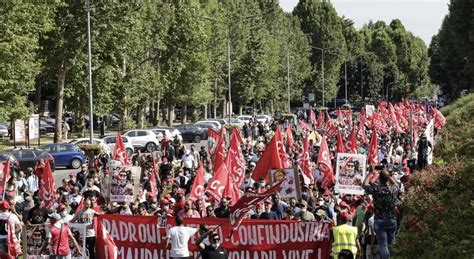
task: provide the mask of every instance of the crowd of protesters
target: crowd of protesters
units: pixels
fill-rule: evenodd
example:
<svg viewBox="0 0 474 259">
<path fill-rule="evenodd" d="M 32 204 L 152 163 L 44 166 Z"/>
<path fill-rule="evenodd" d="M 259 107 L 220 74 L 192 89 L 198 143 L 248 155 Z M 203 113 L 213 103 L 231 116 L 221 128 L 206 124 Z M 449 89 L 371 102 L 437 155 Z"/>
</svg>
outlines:
<svg viewBox="0 0 474 259">
<path fill-rule="evenodd" d="M 318 153 L 324 129 L 304 132 L 298 122 L 311 123 L 308 112 L 299 112 L 295 118 L 285 117 L 280 114 L 278 119 L 262 122 L 252 120 L 240 129 L 243 142 L 241 147 L 246 164 L 245 179 L 240 187 L 242 192 L 262 192 L 273 185 L 263 178 L 252 179 L 253 170 L 278 126 L 285 132 L 292 125 L 293 147 L 285 146 L 288 157 L 293 161 L 300 160 L 304 137 L 313 132 L 315 137 L 310 141 L 309 152 L 313 177 L 311 182 L 301 185 L 301 196 L 283 200 L 277 192 L 269 199 L 255 207 L 248 215 L 248 219 L 277 220 L 324 221 L 333 224 L 332 237 L 333 242 L 332 251 L 334 257 L 389 258 L 403 215 L 402 205 L 405 183 L 417 168 L 425 166 L 431 147 L 423 133 L 430 116 L 429 107 L 422 110 L 423 121 L 412 126 L 411 133 L 398 131 L 387 121 L 388 130 L 378 135 L 379 164 L 369 166 L 367 177 L 359 182 L 365 190 L 365 195 L 349 195 L 335 192 L 333 186 L 322 186 L 323 175 L 318 166 Z M 91 259 L 96 257 L 95 244 L 94 216 L 98 214 L 143 215 L 153 215 L 166 218 L 229 218 L 231 200 L 227 196 L 216 200 L 208 196 L 194 202 L 188 199 L 199 165 L 203 166 L 205 183 L 211 182 L 214 172 L 212 157 L 207 147 L 196 148 L 193 144 L 188 150 L 178 137 L 162 142 L 160 151 L 151 154 L 137 152 L 130 158 L 132 165 L 142 167 L 138 190 L 132 202 L 110 202 L 106 198 L 110 188 L 106 181 L 111 173 L 108 156 L 98 158 L 94 166 L 84 165 L 75 173 L 71 173 L 56 190 L 54 202 L 47 206 L 39 193 L 41 174 L 46 162 L 43 161 L 34 168 L 29 168 L 24 172 L 15 167 L 4 188 L 4 200 L 0 204 L 0 251 L 8 252 L 7 227 L 11 222 L 17 238 L 21 241 L 21 230 L 24 225 L 46 225 L 45 231 L 37 233 L 39 240 L 46 240 L 41 247 L 29 248 L 40 253 L 68 257 L 82 254 L 77 241 L 65 223 L 86 223 L 86 253 Z M 373 129 L 357 123 L 339 124 L 338 129 L 345 140 L 353 128 L 362 125 L 364 133 L 370 136 Z M 204 226 L 203 237 L 198 244 L 203 250 L 208 249 L 209 241 L 203 242 L 204 237 L 218 243 L 219 237 L 210 232 Z M 332 136 L 327 140 L 331 159 L 335 165 L 337 144 L 336 136 Z M 358 154 L 369 154 L 369 143 L 357 139 Z M 130 171 L 121 171 L 119 177 L 130 183 L 132 176 Z M 380 175 L 374 183 L 369 179 L 377 170 Z M 419 140 L 413 139 L 413 131 L 420 136 Z M 357 121 L 358 117 L 351 113 L 351 120 Z M 335 121 L 337 116 L 331 115 Z"/>
</svg>

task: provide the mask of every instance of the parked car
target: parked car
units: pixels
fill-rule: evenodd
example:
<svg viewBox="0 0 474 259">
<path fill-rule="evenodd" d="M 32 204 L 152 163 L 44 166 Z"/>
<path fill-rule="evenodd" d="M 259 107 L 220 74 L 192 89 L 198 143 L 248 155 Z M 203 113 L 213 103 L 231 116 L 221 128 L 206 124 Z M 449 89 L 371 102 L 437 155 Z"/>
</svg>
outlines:
<svg viewBox="0 0 474 259">
<path fill-rule="evenodd" d="M 78 146 L 74 144 L 64 143 L 57 143 L 53 144 L 47 144 L 39 148 L 50 153 L 54 159 L 56 166 L 63 166 L 68 168 L 77 169 L 85 162 L 85 158 L 84 153 Z"/>
<path fill-rule="evenodd" d="M 210 124 L 200 123 L 193 123 L 195 124 L 191 124 L 198 127 L 207 129 L 211 128 L 215 130 L 217 130 L 217 129 L 214 125 Z"/>
<path fill-rule="evenodd" d="M 136 148 L 144 150 L 150 152 L 157 150 L 160 145 L 156 135 L 152 130 L 130 130 L 124 134 L 125 137 L 126 135 L 129 139 L 134 148 Z"/>
<path fill-rule="evenodd" d="M 0 125 L 0 137 L 8 137 L 9 135 L 8 127 L 4 125 Z"/>
<path fill-rule="evenodd" d="M 207 128 L 203 128 L 195 125 L 196 124 L 187 124 L 189 125 L 184 125 L 178 126 L 176 129 L 181 133 L 183 140 L 184 141 L 198 143 L 202 140 L 207 139 Z"/>
<path fill-rule="evenodd" d="M 222 124 L 219 121 L 215 120 L 202 120 L 195 123 L 205 124 L 209 124 L 214 125 L 216 129 L 220 129 L 222 128 Z"/>
<path fill-rule="evenodd" d="M 50 124 L 48 121 L 41 119 L 40 120 L 40 124 L 39 126 L 41 134 L 54 133 L 55 129 L 54 125 Z"/>
<path fill-rule="evenodd" d="M 161 127 L 159 128 L 155 128 L 151 129 L 158 137 L 159 139 L 160 143 L 163 137 L 164 139 L 165 135 L 167 139 L 172 141 L 176 138 L 175 137 L 181 138 L 181 133 L 177 130 L 173 128 L 169 128 Z"/>
<path fill-rule="evenodd" d="M 247 123 L 248 124 L 252 118 L 252 116 L 250 115 L 241 115 L 243 116 L 239 116 L 236 118 L 240 120 L 244 123 Z"/>
<path fill-rule="evenodd" d="M 18 162 L 18 163 L 20 170 L 26 171 L 28 167 L 30 167 L 34 168 L 37 163 L 42 159 L 50 161 L 51 168 L 54 172 L 55 168 L 55 163 L 54 159 L 51 154 L 43 150 L 39 149 L 25 149 L 21 148 L 23 149 L 17 149 L 12 151 L 11 153 L 15 158 Z"/>
<path fill-rule="evenodd" d="M 264 122 L 272 120 L 272 116 L 268 115 L 256 115 L 255 117 L 258 122 L 260 122 L 264 123 Z"/>
<path fill-rule="evenodd" d="M 233 125 L 239 127 L 243 127 L 244 124 L 243 121 L 237 118 L 230 118 L 230 124 L 229 122 L 229 118 L 225 118 L 223 119 L 226 123 L 225 124 Z"/>
<path fill-rule="evenodd" d="M 97 138 L 93 138 L 93 144 L 99 144 L 99 145 L 106 153 L 110 154 L 112 151 L 108 145 L 101 139 Z M 70 144 L 74 144 L 79 146 L 83 144 L 90 144 L 89 138 L 80 138 L 78 139 L 74 139 L 69 142 Z"/>
<path fill-rule="evenodd" d="M 131 142 L 127 136 L 122 136 L 122 141 L 123 141 L 126 152 L 129 157 L 132 156 L 133 152 L 134 152 L 134 148 Z M 101 139 L 109 146 L 109 147 L 112 151 L 114 150 L 116 142 L 116 135 L 109 135 L 111 136 L 106 136 Z"/>
</svg>

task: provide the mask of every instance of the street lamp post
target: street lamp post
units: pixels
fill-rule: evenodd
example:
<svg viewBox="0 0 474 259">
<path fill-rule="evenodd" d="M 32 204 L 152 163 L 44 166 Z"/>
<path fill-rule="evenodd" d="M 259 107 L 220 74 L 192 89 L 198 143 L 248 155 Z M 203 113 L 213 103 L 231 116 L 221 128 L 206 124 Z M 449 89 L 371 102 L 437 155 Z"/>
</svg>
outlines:
<svg viewBox="0 0 474 259">
<path fill-rule="evenodd" d="M 217 20 L 217 19 L 210 17 L 206 16 L 202 16 L 198 17 L 201 18 L 215 22 L 222 23 L 226 25 L 227 27 L 227 57 L 228 77 L 228 98 L 229 106 L 228 115 L 229 125 L 231 122 L 232 107 L 231 90 L 231 44 L 230 31 L 232 24 L 234 24 L 243 20 L 255 17 L 256 15 L 250 15 L 252 16 L 248 16 L 237 19 L 226 21 Z"/>
<path fill-rule="evenodd" d="M 93 142 L 93 126 L 94 122 L 93 117 L 93 105 L 92 84 L 92 72 L 91 68 L 92 64 L 91 59 L 91 42 L 90 21 L 90 0 L 87 0 L 86 4 L 87 6 L 87 26 L 88 48 L 88 72 L 89 94 L 89 121 L 90 133 L 89 140 L 91 145 Z"/>
<path fill-rule="evenodd" d="M 311 48 L 316 49 L 321 51 L 322 55 L 321 65 L 322 69 L 322 107 L 325 107 L 325 85 L 324 68 L 324 52 L 329 49 L 337 47 L 338 46 L 325 47 L 327 48 L 321 47 L 310 46 Z"/>
<path fill-rule="evenodd" d="M 359 60 L 360 66 L 360 73 L 361 89 L 360 91 L 361 97 L 362 102 L 364 102 L 364 97 L 363 80 L 363 75 L 362 71 L 363 69 L 362 65 L 364 64 L 368 65 L 368 63 L 361 60 L 360 62 Z"/>
</svg>

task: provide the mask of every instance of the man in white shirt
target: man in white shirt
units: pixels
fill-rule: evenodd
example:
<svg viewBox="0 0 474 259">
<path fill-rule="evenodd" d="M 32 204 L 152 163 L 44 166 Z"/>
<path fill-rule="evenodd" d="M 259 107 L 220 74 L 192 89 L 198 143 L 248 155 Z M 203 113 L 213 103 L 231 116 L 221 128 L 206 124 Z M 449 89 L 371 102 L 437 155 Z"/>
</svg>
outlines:
<svg viewBox="0 0 474 259">
<path fill-rule="evenodd" d="M 26 177 L 27 187 L 26 191 L 32 194 L 36 192 L 38 190 L 39 186 L 39 181 L 38 177 L 34 174 L 33 173 L 33 168 L 29 167 L 27 170 Z"/>
<path fill-rule="evenodd" d="M 175 218 L 176 222 L 176 226 L 169 229 L 168 234 L 167 232 L 166 249 L 171 242 L 171 258 L 174 259 L 189 258 L 190 255 L 188 247 L 188 243 L 189 239 L 197 233 L 198 229 L 189 227 L 183 226 L 183 218 L 179 216 Z"/>
<path fill-rule="evenodd" d="M 190 150 L 186 150 L 184 156 L 183 154 L 182 159 L 181 166 L 186 169 L 189 169 L 190 172 L 193 168 L 195 161 L 195 159 L 193 155 L 191 155 L 191 151 Z"/>
</svg>

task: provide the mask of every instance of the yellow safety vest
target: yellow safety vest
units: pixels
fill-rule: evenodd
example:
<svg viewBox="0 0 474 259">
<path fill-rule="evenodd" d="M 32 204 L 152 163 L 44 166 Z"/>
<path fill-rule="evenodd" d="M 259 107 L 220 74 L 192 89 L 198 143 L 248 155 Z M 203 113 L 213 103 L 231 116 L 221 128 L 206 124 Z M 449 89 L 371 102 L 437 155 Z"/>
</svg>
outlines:
<svg viewBox="0 0 474 259">
<path fill-rule="evenodd" d="M 358 232 L 357 227 L 350 226 L 346 224 L 341 225 L 333 228 L 334 241 L 332 245 L 332 249 L 334 258 L 336 258 L 340 251 L 345 249 L 351 251 L 356 257 L 357 251 L 357 247 L 356 243 L 357 235 Z"/>
</svg>

